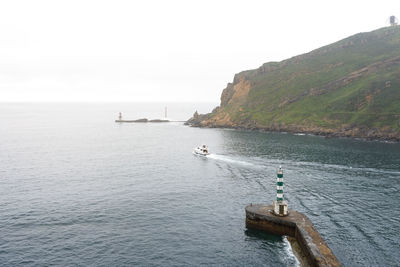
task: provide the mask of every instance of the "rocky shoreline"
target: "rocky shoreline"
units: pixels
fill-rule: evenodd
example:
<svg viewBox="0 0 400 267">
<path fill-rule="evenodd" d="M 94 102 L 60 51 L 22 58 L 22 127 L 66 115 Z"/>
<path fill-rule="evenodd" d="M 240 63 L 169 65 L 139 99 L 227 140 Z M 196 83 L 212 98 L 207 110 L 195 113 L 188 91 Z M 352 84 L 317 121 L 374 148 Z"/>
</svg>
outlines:
<svg viewBox="0 0 400 267">
<path fill-rule="evenodd" d="M 348 138 L 372 141 L 400 142 L 400 134 L 389 130 L 386 131 L 378 129 L 374 129 L 350 127 L 339 129 L 327 129 L 319 127 L 291 125 L 275 124 L 268 127 L 264 127 L 250 124 L 227 124 L 215 122 L 211 122 L 210 119 L 213 113 L 203 114 L 198 114 L 196 111 L 192 118 L 185 122 L 185 124 L 191 127 L 208 128 L 222 128 L 242 130 L 266 132 L 273 132 L 311 135 L 322 136 L 326 138 Z"/>
</svg>

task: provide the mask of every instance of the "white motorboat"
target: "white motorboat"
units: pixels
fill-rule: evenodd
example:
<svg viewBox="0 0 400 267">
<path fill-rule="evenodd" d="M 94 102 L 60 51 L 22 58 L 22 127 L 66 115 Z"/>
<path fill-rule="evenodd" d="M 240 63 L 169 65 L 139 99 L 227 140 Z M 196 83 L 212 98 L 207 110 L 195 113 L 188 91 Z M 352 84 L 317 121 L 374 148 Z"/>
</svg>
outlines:
<svg viewBox="0 0 400 267">
<path fill-rule="evenodd" d="M 206 145 L 202 145 L 197 147 L 193 150 L 193 153 L 199 155 L 206 156 L 210 154 L 209 151 L 208 147 Z"/>
</svg>

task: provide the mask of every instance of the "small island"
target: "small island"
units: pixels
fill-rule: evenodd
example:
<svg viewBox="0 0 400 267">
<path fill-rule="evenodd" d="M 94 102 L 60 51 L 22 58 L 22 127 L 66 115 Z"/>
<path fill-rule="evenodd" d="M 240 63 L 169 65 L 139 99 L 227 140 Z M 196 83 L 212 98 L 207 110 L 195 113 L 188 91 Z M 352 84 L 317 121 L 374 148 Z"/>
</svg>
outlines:
<svg viewBox="0 0 400 267">
<path fill-rule="evenodd" d="M 120 123 L 151 123 L 155 123 L 170 122 L 169 120 L 163 119 L 154 119 L 150 120 L 146 118 L 144 118 L 133 120 L 126 120 L 122 119 L 122 114 L 120 111 L 119 114 L 117 121 L 116 119 L 115 122 Z"/>
<path fill-rule="evenodd" d="M 115 122 L 120 123 L 155 123 L 170 122 L 169 120 L 165 120 L 157 119 L 150 120 L 146 118 L 141 118 L 143 119 L 131 120 L 115 120 Z"/>
</svg>

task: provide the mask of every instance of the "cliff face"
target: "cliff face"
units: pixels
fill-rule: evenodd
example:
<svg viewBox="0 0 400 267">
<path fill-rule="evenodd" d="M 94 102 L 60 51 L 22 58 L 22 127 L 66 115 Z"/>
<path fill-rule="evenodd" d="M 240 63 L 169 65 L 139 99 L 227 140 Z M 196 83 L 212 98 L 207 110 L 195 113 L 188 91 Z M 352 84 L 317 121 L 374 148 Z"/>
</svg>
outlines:
<svg viewBox="0 0 400 267">
<path fill-rule="evenodd" d="M 201 123 L 202 126 L 216 126 L 223 127 L 226 125 L 233 127 L 239 126 L 235 121 L 235 120 L 231 118 L 231 114 L 237 113 L 242 111 L 242 105 L 245 105 L 248 94 L 251 88 L 251 82 L 243 76 L 241 77 L 235 77 L 234 83 L 229 83 L 222 93 L 221 98 L 221 103 L 220 107 L 217 112 Z"/>
<path fill-rule="evenodd" d="M 362 138 L 400 140 L 400 26 L 381 29 L 367 33 L 361 33 L 303 55 L 279 62 L 266 63 L 257 69 L 245 71 L 235 75 L 233 82 L 228 84 L 222 93 L 220 106 L 207 115 L 197 115 L 196 123 L 188 123 L 194 126 L 207 127 L 228 127 L 277 131 L 301 132 L 337 136 L 364 137 Z"/>
</svg>

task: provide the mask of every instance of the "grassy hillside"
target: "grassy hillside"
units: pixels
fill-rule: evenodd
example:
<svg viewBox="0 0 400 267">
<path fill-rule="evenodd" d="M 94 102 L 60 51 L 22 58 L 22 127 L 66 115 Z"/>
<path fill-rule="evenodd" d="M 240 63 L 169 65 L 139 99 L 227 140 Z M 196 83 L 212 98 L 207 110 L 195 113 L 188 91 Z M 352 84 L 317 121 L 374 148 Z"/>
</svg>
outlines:
<svg viewBox="0 0 400 267">
<path fill-rule="evenodd" d="M 363 137 L 369 133 L 376 137 L 380 135 L 388 135 L 388 137 L 400 136 L 400 26 L 379 29 L 368 33 L 360 33 L 340 41 L 305 54 L 280 62 L 272 62 L 263 64 L 260 68 L 242 72 L 236 75 L 232 84 L 228 84 L 221 97 L 221 106 L 203 122 L 203 126 L 219 126 L 257 128 L 319 132 L 324 133 L 344 132 Z"/>
</svg>

